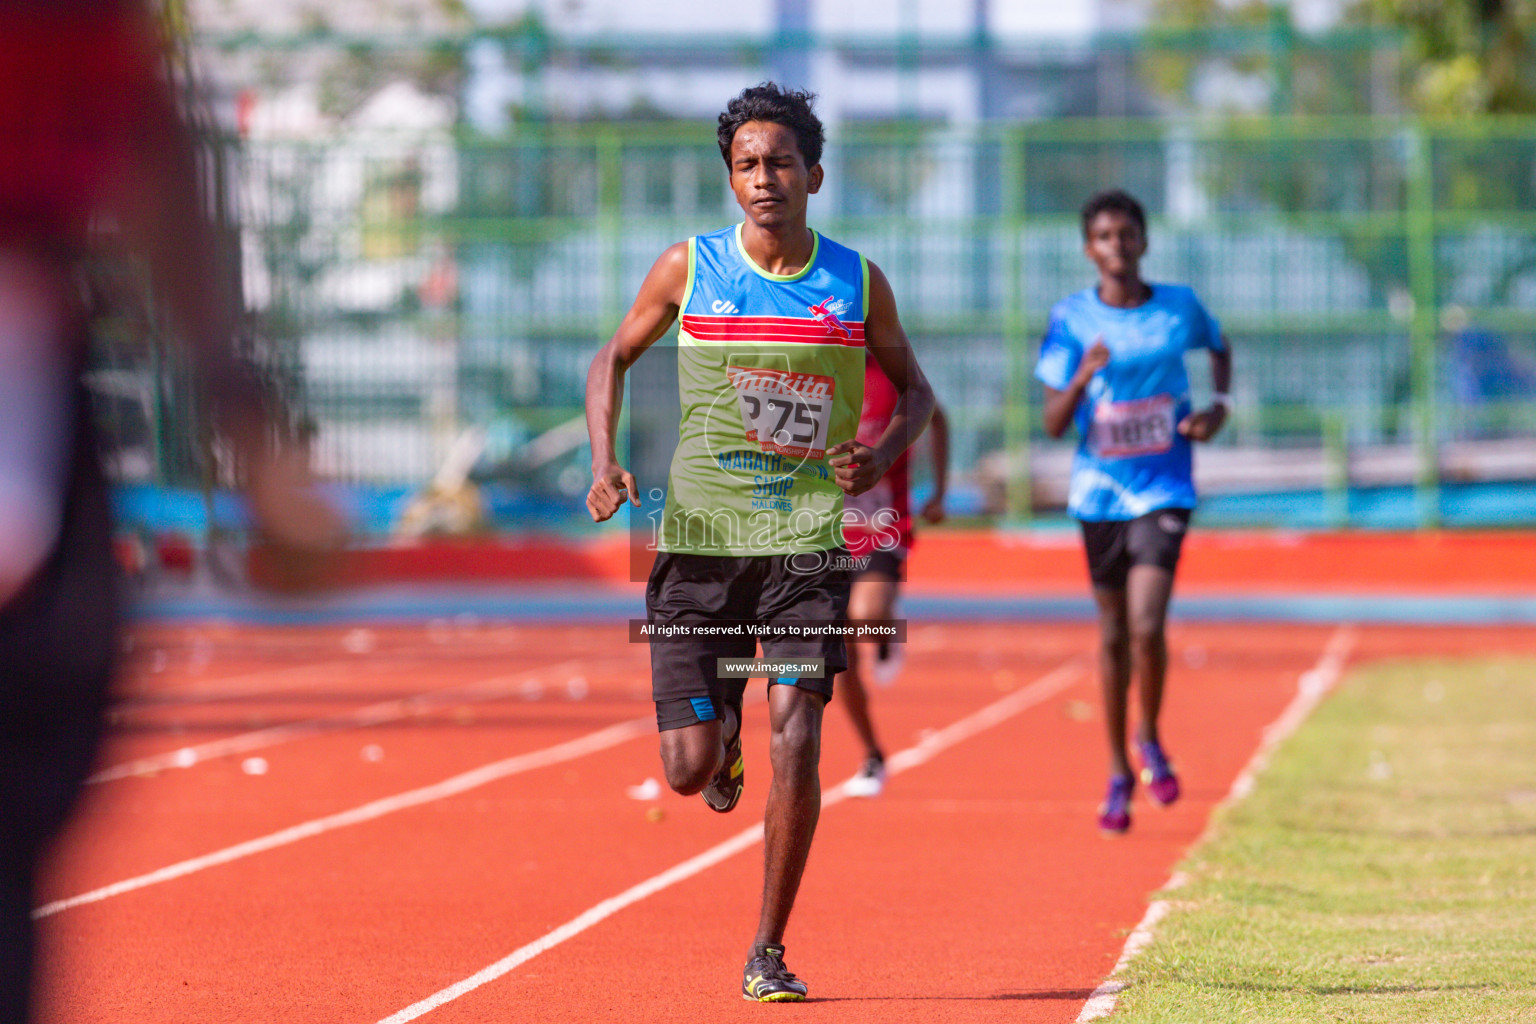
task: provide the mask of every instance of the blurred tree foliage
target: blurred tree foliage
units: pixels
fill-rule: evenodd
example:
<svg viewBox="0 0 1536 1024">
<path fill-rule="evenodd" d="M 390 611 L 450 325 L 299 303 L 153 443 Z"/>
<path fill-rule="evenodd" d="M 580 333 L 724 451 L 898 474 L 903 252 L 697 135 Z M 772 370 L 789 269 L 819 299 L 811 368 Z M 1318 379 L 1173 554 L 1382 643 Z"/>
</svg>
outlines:
<svg viewBox="0 0 1536 1024">
<path fill-rule="evenodd" d="M 1256 99 L 1269 104 L 1271 55 L 1263 45 L 1253 45 L 1267 30 L 1277 27 L 1276 15 L 1267 0 L 1152 0 L 1148 45 L 1141 56 L 1142 76 L 1160 96 L 1177 107 L 1218 109 L 1226 111 L 1253 107 Z M 1227 89 L 1203 87 L 1213 76 L 1221 76 Z M 1265 94 L 1257 97 L 1256 88 Z"/>
<path fill-rule="evenodd" d="M 1256 98 L 1268 101 L 1269 113 L 1313 114 L 1390 113 L 1399 108 L 1436 116 L 1536 112 L 1536 3 L 1531 0 L 1350 0 L 1333 35 L 1309 36 L 1296 28 L 1290 5 L 1269 0 L 1151 0 L 1152 38 L 1189 37 L 1177 47 L 1154 47 L 1143 63 L 1147 82 L 1163 96 L 1184 107 L 1254 110 Z M 1348 44 L 1349 33 L 1365 29 L 1401 33 L 1401 44 L 1393 49 L 1394 81 L 1384 82 L 1379 67 L 1372 71 L 1372 56 L 1380 56 L 1387 36 L 1359 35 L 1357 47 Z M 1214 80 L 1228 87 L 1200 88 Z"/>
<path fill-rule="evenodd" d="M 1410 113 L 1461 120 L 1480 115 L 1536 113 L 1536 0 L 1349 0 L 1336 27 L 1314 35 L 1298 30 L 1290 4 L 1269 0 L 1151 0 L 1152 20 L 1143 65 L 1144 80 L 1169 104 L 1178 109 L 1237 114 L 1337 115 Z M 1428 146 L 1433 207 L 1488 215 L 1530 209 L 1536 202 L 1536 140 L 1509 134 L 1446 135 L 1419 141 L 1398 133 L 1378 138 L 1277 140 L 1261 130 L 1254 140 L 1202 144 L 1196 172 L 1210 206 L 1224 211 L 1267 210 L 1283 214 L 1392 212 L 1406 209 L 1418 146 Z M 1340 228 L 1347 250 L 1368 274 L 1378 302 L 1408 288 L 1408 254 L 1404 237 L 1351 216 Z M 1482 257 L 1493 282 L 1485 302 L 1509 302 L 1512 289 L 1536 266 L 1536 235 L 1509 232 Z M 1461 258 L 1440 247 L 1435 277 L 1447 291 L 1467 270 Z"/>
<path fill-rule="evenodd" d="M 1355 22 L 1399 26 L 1406 31 L 1405 62 L 1410 69 L 1409 106 L 1423 113 L 1450 116 L 1483 113 L 1536 113 L 1536 4 L 1528 0 L 1355 0 L 1348 17 Z"/>
</svg>

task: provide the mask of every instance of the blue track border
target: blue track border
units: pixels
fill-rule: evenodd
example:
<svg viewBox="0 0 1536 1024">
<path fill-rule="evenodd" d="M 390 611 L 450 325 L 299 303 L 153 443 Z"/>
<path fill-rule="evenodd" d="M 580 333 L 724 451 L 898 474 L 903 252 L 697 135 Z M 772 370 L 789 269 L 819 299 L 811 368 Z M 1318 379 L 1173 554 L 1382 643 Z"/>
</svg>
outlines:
<svg viewBox="0 0 1536 1024">
<path fill-rule="evenodd" d="M 527 622 L 616 622 L 644 616 L 643 596 L 636 592 L 570 587 L 456 588 L 385 588 L 347 592 L 324 599 L 285 600 L 230 592 L 140 595 L 131 604 L 131 617 L 138 622 L 226 621 L 254 625 L 330 625 L 350 623 L 413 623 L 467 616 L 486 621 Z M 1170 614 L 1176 620 L 1245 623 L 1355 623 L 1403 625 L 1536 625 L 1536 596 L 1263 593 L 1179 596 L 1176 592 Z M 902 597 L 902 614 L 919 621 L 1055 622 L 1095 620 L 1096 614 L 1092 597 L 1007 595 L 940 595 L 909 592 Z"/>
</svg>

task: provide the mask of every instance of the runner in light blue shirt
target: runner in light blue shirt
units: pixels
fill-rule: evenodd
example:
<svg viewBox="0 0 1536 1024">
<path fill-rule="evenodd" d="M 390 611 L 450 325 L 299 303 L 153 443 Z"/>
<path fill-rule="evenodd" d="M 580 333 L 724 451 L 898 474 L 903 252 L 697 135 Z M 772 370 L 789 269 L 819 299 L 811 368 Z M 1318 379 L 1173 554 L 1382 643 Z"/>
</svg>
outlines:
<svg viewBox="0 0 1536 1024">
<path fill-rule="evenodd" d="M 1082 441 L 1074 459 L 1068 509 L 1080 521 L 1127 521 L 1164 508 L 1194 509 L 1197 500 L 1192 478 L 1192 443 L 1176 426 L 1190 415 L 1189 384 L 1183 357 L 1187 350 L 1202 348 L 1226 355 L 1219 326 L 1187 286 L 1153 284 L 1145 301 L 1128 309 L 1107 304 L 1094 286 L 1068 297 L 1054 307 L 1035 375 L 1048 387 L 1062 393 L 1069 390 L 1088 350 L 1100 343 L 1108 350 L 1109 361 L 1090 376 L 1072 415 Z"/>
<path fill-rule="evenodd" d="M 1218 324 L 1187 286 L 1145 283 L 1138 268 L 1147 247 L 1145 215 L 1138 201 L 1116 189 L 1093 196 L 1082 210 L 1086 254 L 1099 270 L 1099 283 L 1055 305 L 1035 373 L 1046 388 L 1044 419 L 1047 432 L 1058 438 L 1075 422 L 1081 439 L 1072 467 L 1068 509 L 1081 523 L 1101 628 L 1101 678 L 1110 752 L 1110 785 L 1098 822 L 1102 831 L 1116 835 L 1128 830 L 1134 780 L 1126 749 L 1127 702 L 1133 666 L 1139 683 L 1141 776 L 1155 802 L 1168 805 L 1179 797 L 1179 782 L 1163 750 L 1158 725 L 1167 664 L 1165 620 L 1181 545 L 1196 499 L 1192 476 L 1192 443 L 1212 438 L 1227 418 L 1231 352 Z M 1183 356 L 1192 349 L 1208 349 L 1216 395 L 1212 409 L 1194 412 Z"/>
</svg>

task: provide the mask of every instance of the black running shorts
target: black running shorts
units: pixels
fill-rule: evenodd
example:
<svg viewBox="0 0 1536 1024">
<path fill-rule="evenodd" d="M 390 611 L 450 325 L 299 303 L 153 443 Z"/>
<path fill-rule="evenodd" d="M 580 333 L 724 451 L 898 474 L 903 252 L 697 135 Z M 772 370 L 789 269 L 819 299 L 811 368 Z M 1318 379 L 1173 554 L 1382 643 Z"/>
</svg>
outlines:
<svg viewBox="0 0 1536 1024">
<path fill-rule="evenodd" d="M 1095 587 L 1124 589 L 1132 565 L 1151 565 L 1174 571 L 1180 558 L 1182 544 L 1191 516 L 1191 509 L 1169 508 L 1152 512 L 1132 520 L 1112 521 L 1081 521 L 1090 577 Z"/>
<path fill-rule="evenodd" d="M 646 591 L 647 622 L 660 625 L 754 622 L 774 624 L 824 625 L 845 623 L 851 582 L 846 549 L 798 555 L 726 556 L 658 553 Z M 686 638 L 652 636 L 650 643 L 653 683 L 659 728 L 664 731 L 717 717 L 724 699 L 739 700 L 747 680 L 718 677 L 719 658 L 754 658 L 759 643 L 754 637 Z M 834 675 L 847 667 L 844 637 L 825 635 L 803 639 L 776 637 L 762 639 L 763 659 L 826 659 L 822 678 L 802 677 L 794 685 L 831 699 Z"/>
<path fill-rule="evenodd" d="M 866 574 L 878 574 L 898 583 L 905 580 L 906 551 L 901 549 L 876 548 L 864 557 L 868 560 L 859 571 L 857 578 L 861 578 Z"/>
</svg>

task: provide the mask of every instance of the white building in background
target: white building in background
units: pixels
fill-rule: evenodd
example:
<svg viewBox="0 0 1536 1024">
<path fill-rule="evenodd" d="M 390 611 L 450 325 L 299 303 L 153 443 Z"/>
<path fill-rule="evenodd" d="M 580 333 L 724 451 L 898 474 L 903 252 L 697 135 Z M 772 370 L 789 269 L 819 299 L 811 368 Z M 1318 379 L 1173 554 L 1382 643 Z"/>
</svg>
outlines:
<svg viewBox="0 0 1536 1024">
<path fill-rule="evenodd" d="M 251 90 L 239 105 L 238 126 L 244 142 L 240 196 L 243 287 L 248 307 L 271 324 L 303 324 L 295 343 L 314 429 L 315 469 L 326 476 L 416 480 L 431 477 L 459 429 L 457 406 L 458 344 L 441 313 L 454 302 L 458 272 L 450 247 L 421 228 L 421 221 L 450 214 L 458 204 L 458 152 L 453 135 L 457 107 L 452 99 L 425 93 L 413 81 L 389 80 L 345 117 L 321 110 L 318 82 L 309 79 L 272 92 Z"/>
<path fill-rule="evenodd" d="M 400 223 L 453 211 L 461 182 L 452 132 L 461 119 L 485 129 L 507 128 L 518 112 L 568 121 L 651 115 L 710 120 L 741 87 L 768 78 L 818 92 L 820 113 L 834 131 L 840 123 L 915 118 L 964 135 L 976 122 L 1078 113 L 1146 113 L 1143 102 L 1128 92 L 1122 56 L 1100 54 L 1092 37 L 1136 26 L 1140 7 L 1130 0 L 543 0 L 474 0 L 468 10 L 444 0 L 193 0 L 194 16 L 222 118 L 245 139 L 243 267 L 247 303 L 292 331 L 314 426 L 317 469 L 324 474 L 376 481 L 425 480 L 434 472 L 463 423 L 474 418 L 458 387 L 465 360 L 506 364 L 513 391 L 534 402 L 548 383 L 540 342 L 504 335 L 458 338 L 452 315 L 432 316 L 457 304 L 471 316 L 522 296 L 491 263 L 399 229 Z M 937 155 L 911 200 L 913 210 L 959 217 L 987 213 L 997 198 L 964 146 Z M 411 76 L 428 41 L 462 39 L 471 29 L 520 24 L 551 42 L 546 60 L 521 60 L 516 48 L 482 36 L 467 52 L 467 74 L 444 81 Z M 579 240 L 552 252 L 527 289 L 529 307 L 547 305 L 592 257 Z M 839 209 L 842 177 L 834 172 L 823 203 Z M 947 278 L 921 279 L 952 302 Z M 348 51 L 347 42 L 375 43 L 366 59 Z"/>
<path fill-rule="evenodd" d="M 188 0 L 189 15 L 197 32 L 204 34 L 258 33 L 273 36 L 291 36 L 322 30 L 356 33 L 411 32 L 426 33 L 462 30 L 469 20 L 467 7 L 453 0 Z"/>
<path fill-rule="evenodd" d="M 489 25 L 536 18 L 554 38 L 578 52 L 534 74 L 515 68 L 490 45 L 476 53 L 477 89 L 467 100 L 467 114 L 486 127 L 502 125 L 508 109 L 538 109 L 558 118 L 579 119 L 653 111 L 676 117 L 708 118 L 745 85 L 766 78 L 817 92 L 824 121 L 887 120 L 903 116 L 959 126 L 994 117 L 1034 118 L 1075 113 L 1135 114 L 1151 112 L 1115 68 L 1123 59 L 1093 49 L 1095 35 L 1133 30 L 1145 22 L 1145 0 L 746 0 L 723 4 L 713 0 L 470 0 L 478 19 Z M 757 44 L 766 58 L 756 64 L 742 58 L 741 41 Z M 593 59 L 581 59 L 580 48 L 590 47 Z"/>
<path fill-rule="evenodd" d="M 415 46 L 431 39 L 452 40 L 476 28 L 535 27 L 554 56 L 541 64 L 487 39 L 470 49 L 468 77 L 458 84 L 468 122 L 493 131 L 521 113 L 573 120 L 652 113 L 685 118 L 709 117 L 750 79 L 770 78 L 819 93 L 827 122 L 913 118 L 957 126 L 990 119 L 1031 120 L 1074 115 L 1135 116 L 1162 112 L 1136 81 L 1128 35 L 1147 26 L 1154 0 L 305 0 L 303 0 L 188 0 L 199 34 L 237 44 L 209 57 L 236 89 L 275 74 L 295 81 L 324 60 L 298 41 L 324 33 L 349 41 L 392 40 Z M 1200 104 L 1230 108 L 1246 95 L 1261 113 L 1269 100 L 1269 83 L 1218 61 L 1195 90 Z M 1302 34 L 1336 26 L 1351 0 L 1271 0 L 1286 9 Z"/>
<path fill-rule="evenodd" d="M 462 427 L 506 416 L 513 449 L 535 428 L 516 422 L 516 407 L 575 401 L 585 357 L 575 340 L 528 330 L 528 324 L 589 316 L 611 291 L 615 267 L 644 266 L 589 230 L 551 241 L 531 268 L 483 245 L 456 248 L 400 224 L 474 205 L 474 167 L 454 144 L 456 128 L 506 129 L 523 116 L 573 121 L 663 116 L 708 122 L 740 88 L 766 78 L 813 90 L 833 138 L 846 123 L 918 119 L 930 128 L 924 167 L 893 196 L 883 195 L 878 169 L 832 166 L 820 210 L 976 223 L 1002 210 L 998 161 L 969 143 L 977 123 L 1091 115 L 1142 116 L 1158 110 L 1135 76 L 1127 35 L 1144 23 L 1147 0 L 473 0 L 469 15 L 440 0 L 319 3 L 314 0 L 194 0 L 208 44 L 202 52 L 225 96 L 224 112 L 249 143 L 242 202 L 253 226 L 298 224 L 291 237 L 244 233 L 247 300 L 259 311 L 288 306 L 317 435 L 315 447 L 322 473 L 375 482 L 424 481 L 435 471 Z M 993 303 L 1005 265 L 980 236 L 957 242 L 940 234 L 912 239 L 901 259 L 881 263 L 901 280 L 906 310 L 942 318 Z M 685 219 L 736 215 L 728 194 L 689 186 L 721 170 L 704 138 L 700 154 L 680 153 L 667 169 L 668 195 L 657 204 L 642 196 L 635 212 Z M 1198 221 L 1207 209 L 1194 146 L 1174 140 L 1164 160 L 1128 184 L 1176 221 Z M 469 42 L 465 74 L 446 79 L 415 76 L 401 54 L 422 54 L 431 40 Z M 575 167 L 570 209 L 510 202 L 496 217 L 591 216 L 594 167 Z M 936 356 L 932 370 L 977 408 L 1006 373 L 982 373 L 957 355 L 951 367 Z M 1345 255 L 1334 246 L 1313 260 L 1348 309 L 1366 301 Z M 1034 235 L 1044 265 L 1079 268 L 1075 227 Z M 1039 310 L 1076 281 L 1036 272 L 1025 281 L 1029 308 Z M 1318 290 L 1287 287 L 1273 297 L 1238 296 L 1239 304 L 1289 309 Z M 381 59 L 368 68 L 342 45 L 349 40 L 372 40 Z M 1073 166 L 1054 185 L 1074 200 L 1089 178 Z M 624 176 L 624 203 L 646 188 L 638 173 Z M 957 437 L 957 458 L 970 460 L 975 436 Z M 1308 8 L 1337 11 L 1340 0 L 1314 0 Z M 481 29 L 506 26 L 503 35 L 469 33 L 471 20 Z M 1299 238 L 1287 254 L 1324 243 Z M 622 239 L 651 253 L 653 239 Z M 538 60 L 519 45 L 545 45 Z M 338 103 L 336 82 L 355 90 Z"/>
</svg>

